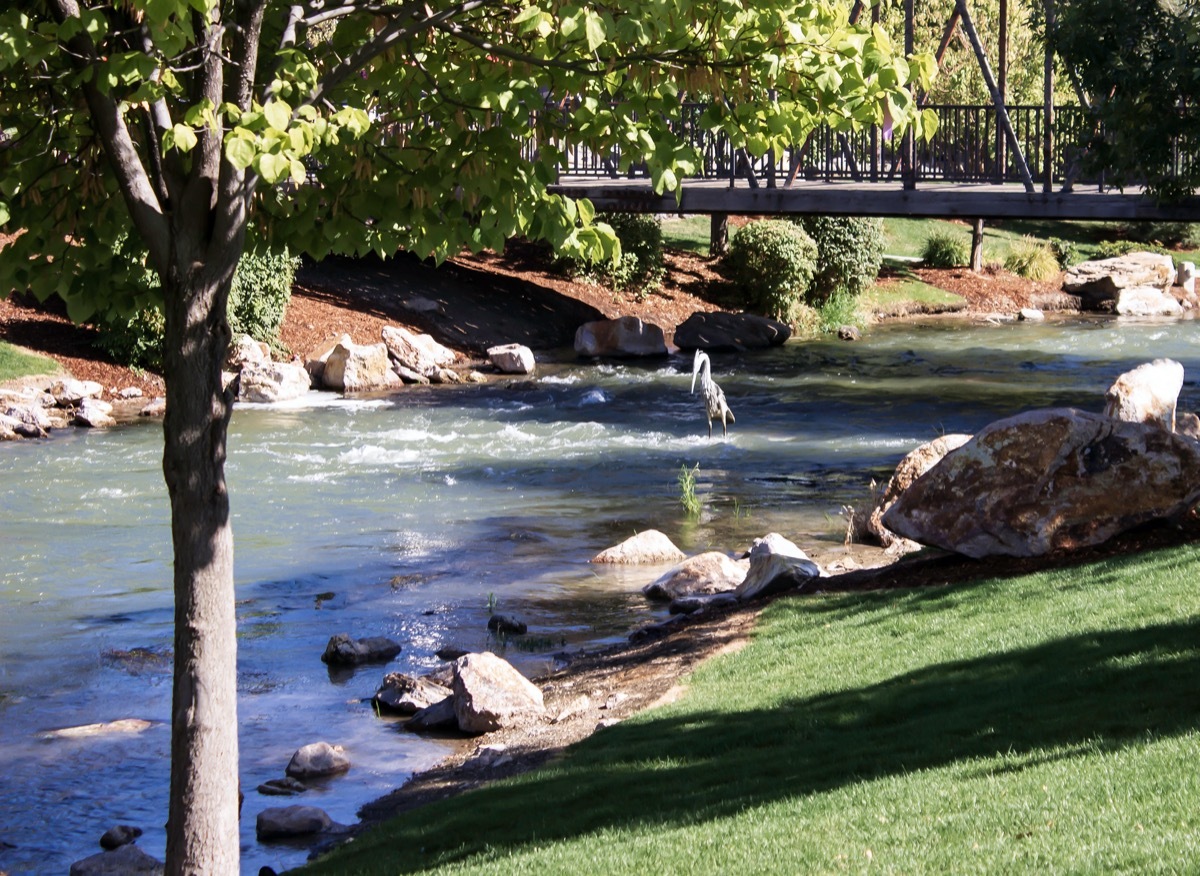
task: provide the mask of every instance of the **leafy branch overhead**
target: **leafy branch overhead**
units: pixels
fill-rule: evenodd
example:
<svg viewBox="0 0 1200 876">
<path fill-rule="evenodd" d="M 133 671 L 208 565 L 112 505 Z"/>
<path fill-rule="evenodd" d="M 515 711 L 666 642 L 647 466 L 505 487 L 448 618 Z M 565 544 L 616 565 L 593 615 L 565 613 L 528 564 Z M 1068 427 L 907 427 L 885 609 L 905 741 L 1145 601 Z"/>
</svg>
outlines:
<svg viewBox="0 0 1200 876">
<path fill-rule="evenodd" d="M 0 146 L 0 224 L 25 230 L 0 274 L 6 286 L 63 295 L 79 318 L 99 310 L 131 311 L 146 303 L 113 294 L 120 281 L 109 264 L 113 241 L 133 224 L 160 273 L 172 264 L 166 229 L 184 207 L 208 209 L 217 225 L 248 221 L 250 233 L 319 256 L 329 251 L 390 253 L 399 247 L 442 258 L 462 246 L 499 248 L 514 234 L 536 237 L 589 257 L 610 255 L 616 243 L 608 228 L 592 225 L 593 211 L 547 191 L 570 148 L 588 148 L 648 167 L 657 190 L 679 190 L 700 157 L 682 136 L 681 99 L 710 101 L 700 126 L 724 133 L 756 155 L 798 144 L 819 121 L 841 129 L 888 120 L 920 126 L 905 85 L 926 83 L 934 73 L 928 56 L 904 60 L 883 30 L 850 26 L 843 7 L 813 2 L 677 2 L 633 0 L 610 4 L 458 2 L 444 3 L 318 0 L 303 4 L 206 0 L 133 0 L 117 4 L 71 0 L 16 0 L 0 17 L 0 93 L 4 130 Z M 117 172 L 104 173 L 105 150 Z"/>
</svg>

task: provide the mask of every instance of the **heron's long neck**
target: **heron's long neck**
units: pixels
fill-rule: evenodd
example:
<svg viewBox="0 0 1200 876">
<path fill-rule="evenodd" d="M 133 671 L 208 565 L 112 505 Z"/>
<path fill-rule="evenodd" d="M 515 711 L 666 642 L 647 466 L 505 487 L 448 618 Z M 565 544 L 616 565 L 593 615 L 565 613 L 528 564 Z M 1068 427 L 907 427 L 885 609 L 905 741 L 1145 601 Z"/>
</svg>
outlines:
<svg viewBox="0 0 1200 876">
<path fill-rule="evenodd" d="M 702 375 L 702 382 L 707 383 L 711 382 L 711 376 L 710 361 L 708 357 L 704 356 L 701 361 Z"/>
</svg>

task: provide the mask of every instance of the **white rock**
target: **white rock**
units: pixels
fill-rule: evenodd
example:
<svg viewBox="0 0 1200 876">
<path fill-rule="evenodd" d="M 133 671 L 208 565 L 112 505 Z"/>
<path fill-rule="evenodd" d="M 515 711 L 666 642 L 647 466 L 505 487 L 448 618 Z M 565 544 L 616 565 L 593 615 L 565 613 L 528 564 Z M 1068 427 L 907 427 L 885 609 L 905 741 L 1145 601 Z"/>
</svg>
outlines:
<svg viewBox="0 0 1200 876">
<path fill-rule="evenodd" d="M 65 407 L 77 405 L 87 398 L 97 398 L 103 393 L 103 387 L 95 381 L 81 381 L 73 378 L 61 379 L 51 384 L 49 391 L 59 406 Z"/>
<path fill-rule="evenodd" d="M 451 365 L 456 359 L 453 351 L 434 340 L 430 335 L 414 333 L 400 326 L 387 326 L 382 329 L 382 338 L 391 357 L 404 368 L 427 377 L 439 369 Z"/>
<path fill-rule="evenodd" d="M 332 745 L 324 741 L 320 741 L 303 746 L 294 753 L 285 771 L 286 775 L 299 779 L 336 775 L 350 770 L 351 763 L 342 746 Z"/>
<path fill-rule="evenodd" d="M 591 563 L 629 564 L 678 563 L 687 557 L 663 532 L 651 529 L 638 533 L 615 546 L 605 549 L 591 559 Z"/>
<path fill-rule="evenodd" d="M 643 593 L 650 599 L 671 601 L 683 597 L 731 592 L 737 589 L 747 575 L 749 564 L 732 559 L 727 554 L 717 551 L 709 551 L 689 558 L 671 569 L 643 589 Z"/>
<path fill-rule="evenodd" d="M 801 587 L 825 575 L 823 571 L 796 545 L 778 533 L 770 533 L 755 541 L 749 552 L 750 568 L 744 580 L 736 591 L 737 598 L 742 601 L 787 589 Z"/>
<path fill-rule="evenodd" d="M 489 652 L 467 654 L 455 661 L 453 688 L 454 709 L 460 731 L 465 733 L 478 734 L 541 719 L 545 713 L 542 692 L 505 660 Z"/>
<path fill-rule="evenodd" d="M 1122 289 L 1118 292 L 1115 310 L 1117 314 L 1125 316 L 1178 316 L 1182 314 L 1183 308 L 1179 301 L 1169 294 L 1155 287 L 1140 286 Z"/>
<path fill-rule="evenodd" d="M 491 364 L 503 373 L 512 374 L 532 374 L 535 369 L 535 360 L 533 352 L 529 347 L 518 344 L 508 344 L 491 347 L 486 351 Z"/>
<path fill-rule="evenodd" d="M 1018 319 L 1023 321 L 1040 322 L 1045 321 L 1045 315 L 1040 309 L 1032 308 L 1021 308 L 1018 314 Z"/>
<path fill-rule="evenodd" d="M 227 367 L 236 370 L 247 365 L 261 365 L 270 361 L 270 349 L 268 345 L 255 339 L 248 335 L 242 335 L 231 345 L 226 358 Z"/>
<path fill-rule="evenodd" d="M 1105 415 L 1124 421 L 1144 423 L 1152 422 L 1169 431 L 1175 431 L 1176 404 L 1184 382 L 1184 368 L 1180 363 L 1170 359 L 1157 359 L 1120 375 L 1106 393 Z"/>
<path fill-rule="evenodd" d="M 113 409 L 111 404 L 94 398 L 85 398 L 79 404 L 75 412 L 74 421 L 76 425 L 99 428 L 115 426 L 117 422 L 111 415 Z"/>
<path fill-rule="evenodd" d="M 239 397 L 242 401 L 260 403 L 274 403 L 303 397 L 311 388 L 311 377 L 304 367 L 289 363 L 267 362 L 259 365 L 250 364 L 243 367 L 241 374 Z"/>
<path fill-rule="evenodd" d="M 584 356 L 632 357 L 637 356 L 664 356 L 668 353 L 662 328 L 654 324 L 646 323 L 636 316 L 625 316 L 616 319 L 591 321 L 580 326 L 575 334 L 574 347 L 577 353 Z"/>
<path fill-rule="evenodd" d="M 326 388 L 348 393 L 364 391 L 397 388 L 402 381 L 393 369 L 386 345 L 381 342 L 373 345 L 364 345 L 339 343 L 327 354 L 322 374 L 322 382 Z"/>
</svg>

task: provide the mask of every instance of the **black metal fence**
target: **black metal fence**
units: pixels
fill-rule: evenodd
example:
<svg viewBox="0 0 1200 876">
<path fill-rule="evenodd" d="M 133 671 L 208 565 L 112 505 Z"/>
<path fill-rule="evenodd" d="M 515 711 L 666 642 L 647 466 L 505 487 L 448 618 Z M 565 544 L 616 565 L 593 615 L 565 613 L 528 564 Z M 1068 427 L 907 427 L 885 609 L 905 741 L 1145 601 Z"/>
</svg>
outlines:
<svg viewBox="0 0 1200 876">
<path fill-rule="evenodd" d="M 913 167 L 905 160 L 903 142 L 877 127 L 843 134 L 824 126 L 814 130 L 807 141 L 781 155 L 771 154 L 756 158 L 731 147 L 727 137 L 702 129 L 698 123 L 705 104 L 685 104 L 677 132 L 696 148 L 703 159 L 695 176 L 708 179 L 732 178 L 752 172 L 756 180 L 780 184 L 792 179 L 878 181 L 922 180 L 973 183 L 1021 182 L 1023 178 L 1016 153 L 1004 135 L 994 106 L 939 105 L 927 107 L 938 115 L 939 128 L 930 140 L 915 142 Z M 1096 132 L 1087 111 L 1077 106 L 1060 106 L 1054 109 L 1052 175 L 1054 181 L 1092 182 L 1080 164 L 1085 148 Z M 1044 181 L 1046 120 L 1043 106 L 1015 106 L 1006 108 L 1019 147 L 1034 181 Z M 563 176 L 644 177 L 646 169 L 636 166 L 620 171 L 620 153 L 601 154 L 569 143 L 560 145 L 568 154 Z"/>
</svg>

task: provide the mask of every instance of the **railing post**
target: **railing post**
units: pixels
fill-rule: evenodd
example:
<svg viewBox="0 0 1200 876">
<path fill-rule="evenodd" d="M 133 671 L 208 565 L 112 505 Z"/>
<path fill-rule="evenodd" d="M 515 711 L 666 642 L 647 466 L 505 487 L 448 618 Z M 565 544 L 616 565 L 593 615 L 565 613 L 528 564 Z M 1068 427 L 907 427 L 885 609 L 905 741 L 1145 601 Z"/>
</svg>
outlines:
<svg viewBox="0 0 1200 876">
<path fill-rule="evenodd" d="M 1043 145 L 1043 191 L 1048 193 L 1053 191 L 1054 177 L 1054 126 L 1055 122 L 1054 91 L 1054 63 L 1053 34 L 1056 24 L 1056 9 L 1054 0 L 1044 0 L 1044 8 L 1046 31 L 1044 66 L 1044 114 Z"/>
<path fill-rule="evenodd" d="M 915 141 L 911 125 L 906 131 L 902 150 L 908 165 L 904 180 L 904 189 L 915 189 L 917 176 Z M 905 0 L 904 8 L 905 12 L 905 57 L 913 55 L 915 45 L 914 0 Z M 910 83 L 911 101 L 916 102 L 917 96 Z"/>
</svg>

